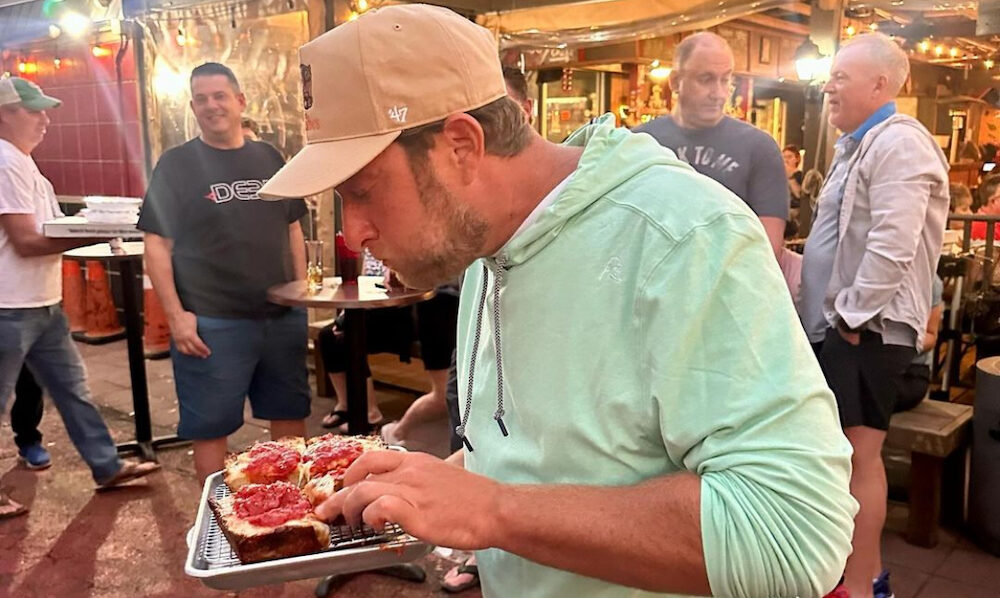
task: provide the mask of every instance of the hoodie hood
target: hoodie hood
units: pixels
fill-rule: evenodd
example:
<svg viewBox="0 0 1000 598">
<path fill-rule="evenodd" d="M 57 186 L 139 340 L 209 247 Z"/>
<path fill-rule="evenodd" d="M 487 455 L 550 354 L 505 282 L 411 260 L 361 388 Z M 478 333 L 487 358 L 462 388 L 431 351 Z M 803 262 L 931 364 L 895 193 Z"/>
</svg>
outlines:
<svg viewBox="0 0 1000 598">
<path fill-rule="evenodd" d="M 465 394 L 465 407 L 460 423 L 454 430 L 470 453 L 475 449 L 466 434 L 475 383 L 476 361 L 485 323 L 489 325 L 494 353 L 496 389 L 496 407 L 493 417 L 502 435 L 507 438 L 509 433 L 503 419 L 506 412 L 504 404 L 505 386 L 503 374 L 504 358 L 502 348 L 502 293 L 508 271 L 524 264 L 551 244 L 571 221 L 603 197 L 642 171 L 657 165 L 669 165 L 694 171 L 649 135 L 633 133 L 626 129 L 616 127 L 614 115 L 607 114 L 571 135 L 564 144 L 585 148 L 578 165 L 553 203 L 541 212 L 537 219 L 517 234 L 494 256 L 481 259 L 480 284 L 475 315 L 474 340 L 470 356 L 468 384 Z"/>
<path fill-rule="evenodd" d="M 508 268 L 524 263 L 551 243 L 571 219 L 635 174 L 652 166 L 662 164 L 690 168 L 687 164 L 679 160 L 673 152 L 661 146 L 648 134 L 636 134 L 624 128 L 616 127 L 614 114 L 605 114 L 591 124 L 576 131 L 565 141 L 563 145 L 585 148 L 580 161 L 569 182 L 552 204 L 539 215 L 538 219 L 510 240 L 500 251 Z"/>
</svg>

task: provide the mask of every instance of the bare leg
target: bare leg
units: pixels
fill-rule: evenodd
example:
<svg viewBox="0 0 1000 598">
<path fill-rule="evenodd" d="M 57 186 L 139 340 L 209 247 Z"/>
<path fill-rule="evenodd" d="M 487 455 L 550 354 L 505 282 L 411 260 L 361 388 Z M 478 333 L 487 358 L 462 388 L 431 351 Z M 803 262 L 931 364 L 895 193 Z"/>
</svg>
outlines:
<svg viewBox="0 0 1000 598">
<path fill-rule="evenodd" d="M 887 482 L 881 451 L 887 432 L 862 426 L 845 428 L 845 433 L 854 448 L 852 460 L 853 471 L 850 486 L 851 492 L 861 507 L 855 519 L 855 528 L 852 542 L 853 552 L 846 562 L 845 583 L 852 598 L 872 598 L 872 580 L 881 572 L 881 536 L 886 516 Z"/>
<path fill-rule="evenodd" d="M 445 392 L 448 376 L 448 369 L 441 370 L 428 370 L 432 388 L 430 392 L 418 398 L 406 411 L 393 430 L 393 435 L 400 439 L 405 439 L 412 432 L 413 428 L 426 422 L 447 417 L 447 405 L 445 399 Z"/>
<path fill-rule="evenodd" d="M 346 373 L 329 373 L 328 376 L 335 390 L 336 398 L 335 410 L 347 411 L 347 406 Z M 366 381 L 367 385 L 368 417 L 370 423 L 376 422 L 382 419 L 382 414 L 378 406 L 372 378 L 369 377 Z"/>
<path fill-rule="evenodd" d="M 306 428 L 304 420 L 270 420 L 270 430 L 272 440 L 277 440 L 281 438 L 289 436 L 302 437 L 306 436 Z"/>
<path fill-rule="evenodd" d="M 227 437 L 222 437 L 213 439 L 193 441 L 194 462 L 197 477 L 202 482 L 212 474 L 222 469 L 228 448 Z"/>
</svg>

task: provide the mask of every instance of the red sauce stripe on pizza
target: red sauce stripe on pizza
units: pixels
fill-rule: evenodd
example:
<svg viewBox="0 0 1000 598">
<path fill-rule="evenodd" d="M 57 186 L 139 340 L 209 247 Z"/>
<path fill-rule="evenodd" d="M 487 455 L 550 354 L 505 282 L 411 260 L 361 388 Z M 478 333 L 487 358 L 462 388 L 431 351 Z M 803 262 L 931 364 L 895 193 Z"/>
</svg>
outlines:
<svg viewBox="0 0 1000 598">
<path fill-rule="evenodd" d="M 233 512 L 240 518 L 252 524 L 263 527 L 277 527 L 293 519 L 301 519 L 312 511 L 312 506 L 297 487 L 287 482 L 276 482 L 272 484 L 250 484 L 239 489 L 234 495 Z"/>
<path fill-rule="evenodd" d="M 301 461 L 302 457 L 298 451 L 287 445 L 277 442 L 264 442 L 256 445 L 250 450 L 246 470 L 247 476 L 254 482 L 265 482 L 275 481 L 286 478 L 294 471 Z"/>
</svg>

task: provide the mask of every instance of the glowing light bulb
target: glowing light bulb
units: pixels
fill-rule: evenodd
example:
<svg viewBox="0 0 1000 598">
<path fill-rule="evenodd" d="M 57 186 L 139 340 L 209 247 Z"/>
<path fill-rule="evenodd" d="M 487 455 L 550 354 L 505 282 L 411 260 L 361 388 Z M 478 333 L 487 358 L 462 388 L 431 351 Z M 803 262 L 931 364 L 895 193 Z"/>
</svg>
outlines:
<svg viewBox="0 0 1000 598">
<path fill-rule="evenodd" d="M 91 22 L 89 18 L 79 13 L 73 12 L 66 12 L 60 21 L 61 29 L 73 37 L 80 37 L 86 33 L 91 27 Z"/>
</svg>

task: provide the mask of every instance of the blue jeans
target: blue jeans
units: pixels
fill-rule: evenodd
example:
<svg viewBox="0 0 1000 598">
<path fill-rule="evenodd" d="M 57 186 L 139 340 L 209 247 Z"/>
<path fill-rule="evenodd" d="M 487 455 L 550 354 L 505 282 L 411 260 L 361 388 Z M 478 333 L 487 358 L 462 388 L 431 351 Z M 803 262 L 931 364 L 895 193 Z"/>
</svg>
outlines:
<svg viewBox="0 0 1000 598">
<path fill-rule="evenodd" d="M 197 333 L 212 352 L 208 359 L 181 354 L 171 342 L 171 352 L 180 412 L 178 437 L 195 440 L 222 438 L 235 432 L 244 424 L 244 406 L 248 397 L 254 418 L 269 420 L 300 420 L 309 416 L 311 396 L 306 365 L 307 351 L 307 316 L 304 309 L 295 308 L 273 317 L 258 319 L 237 319 L 197 316 Z"/>
<path fill-rule="evenodd" d="M 47 307 L 15 309 L 0 309 L 0 413 L 4 412 L 15 387 L 22 364 L 26 364 L 35 377 L 48 391 L 64 422 L 68 435 L 81 456 L 91 469 L 94 480 L 100 483 L 110 480 L 123 465 L 106 425 L 90 399 L 84 364 L 70 336 L 67 320 L 60 306 L 55 305 Z"/>
</svg>

